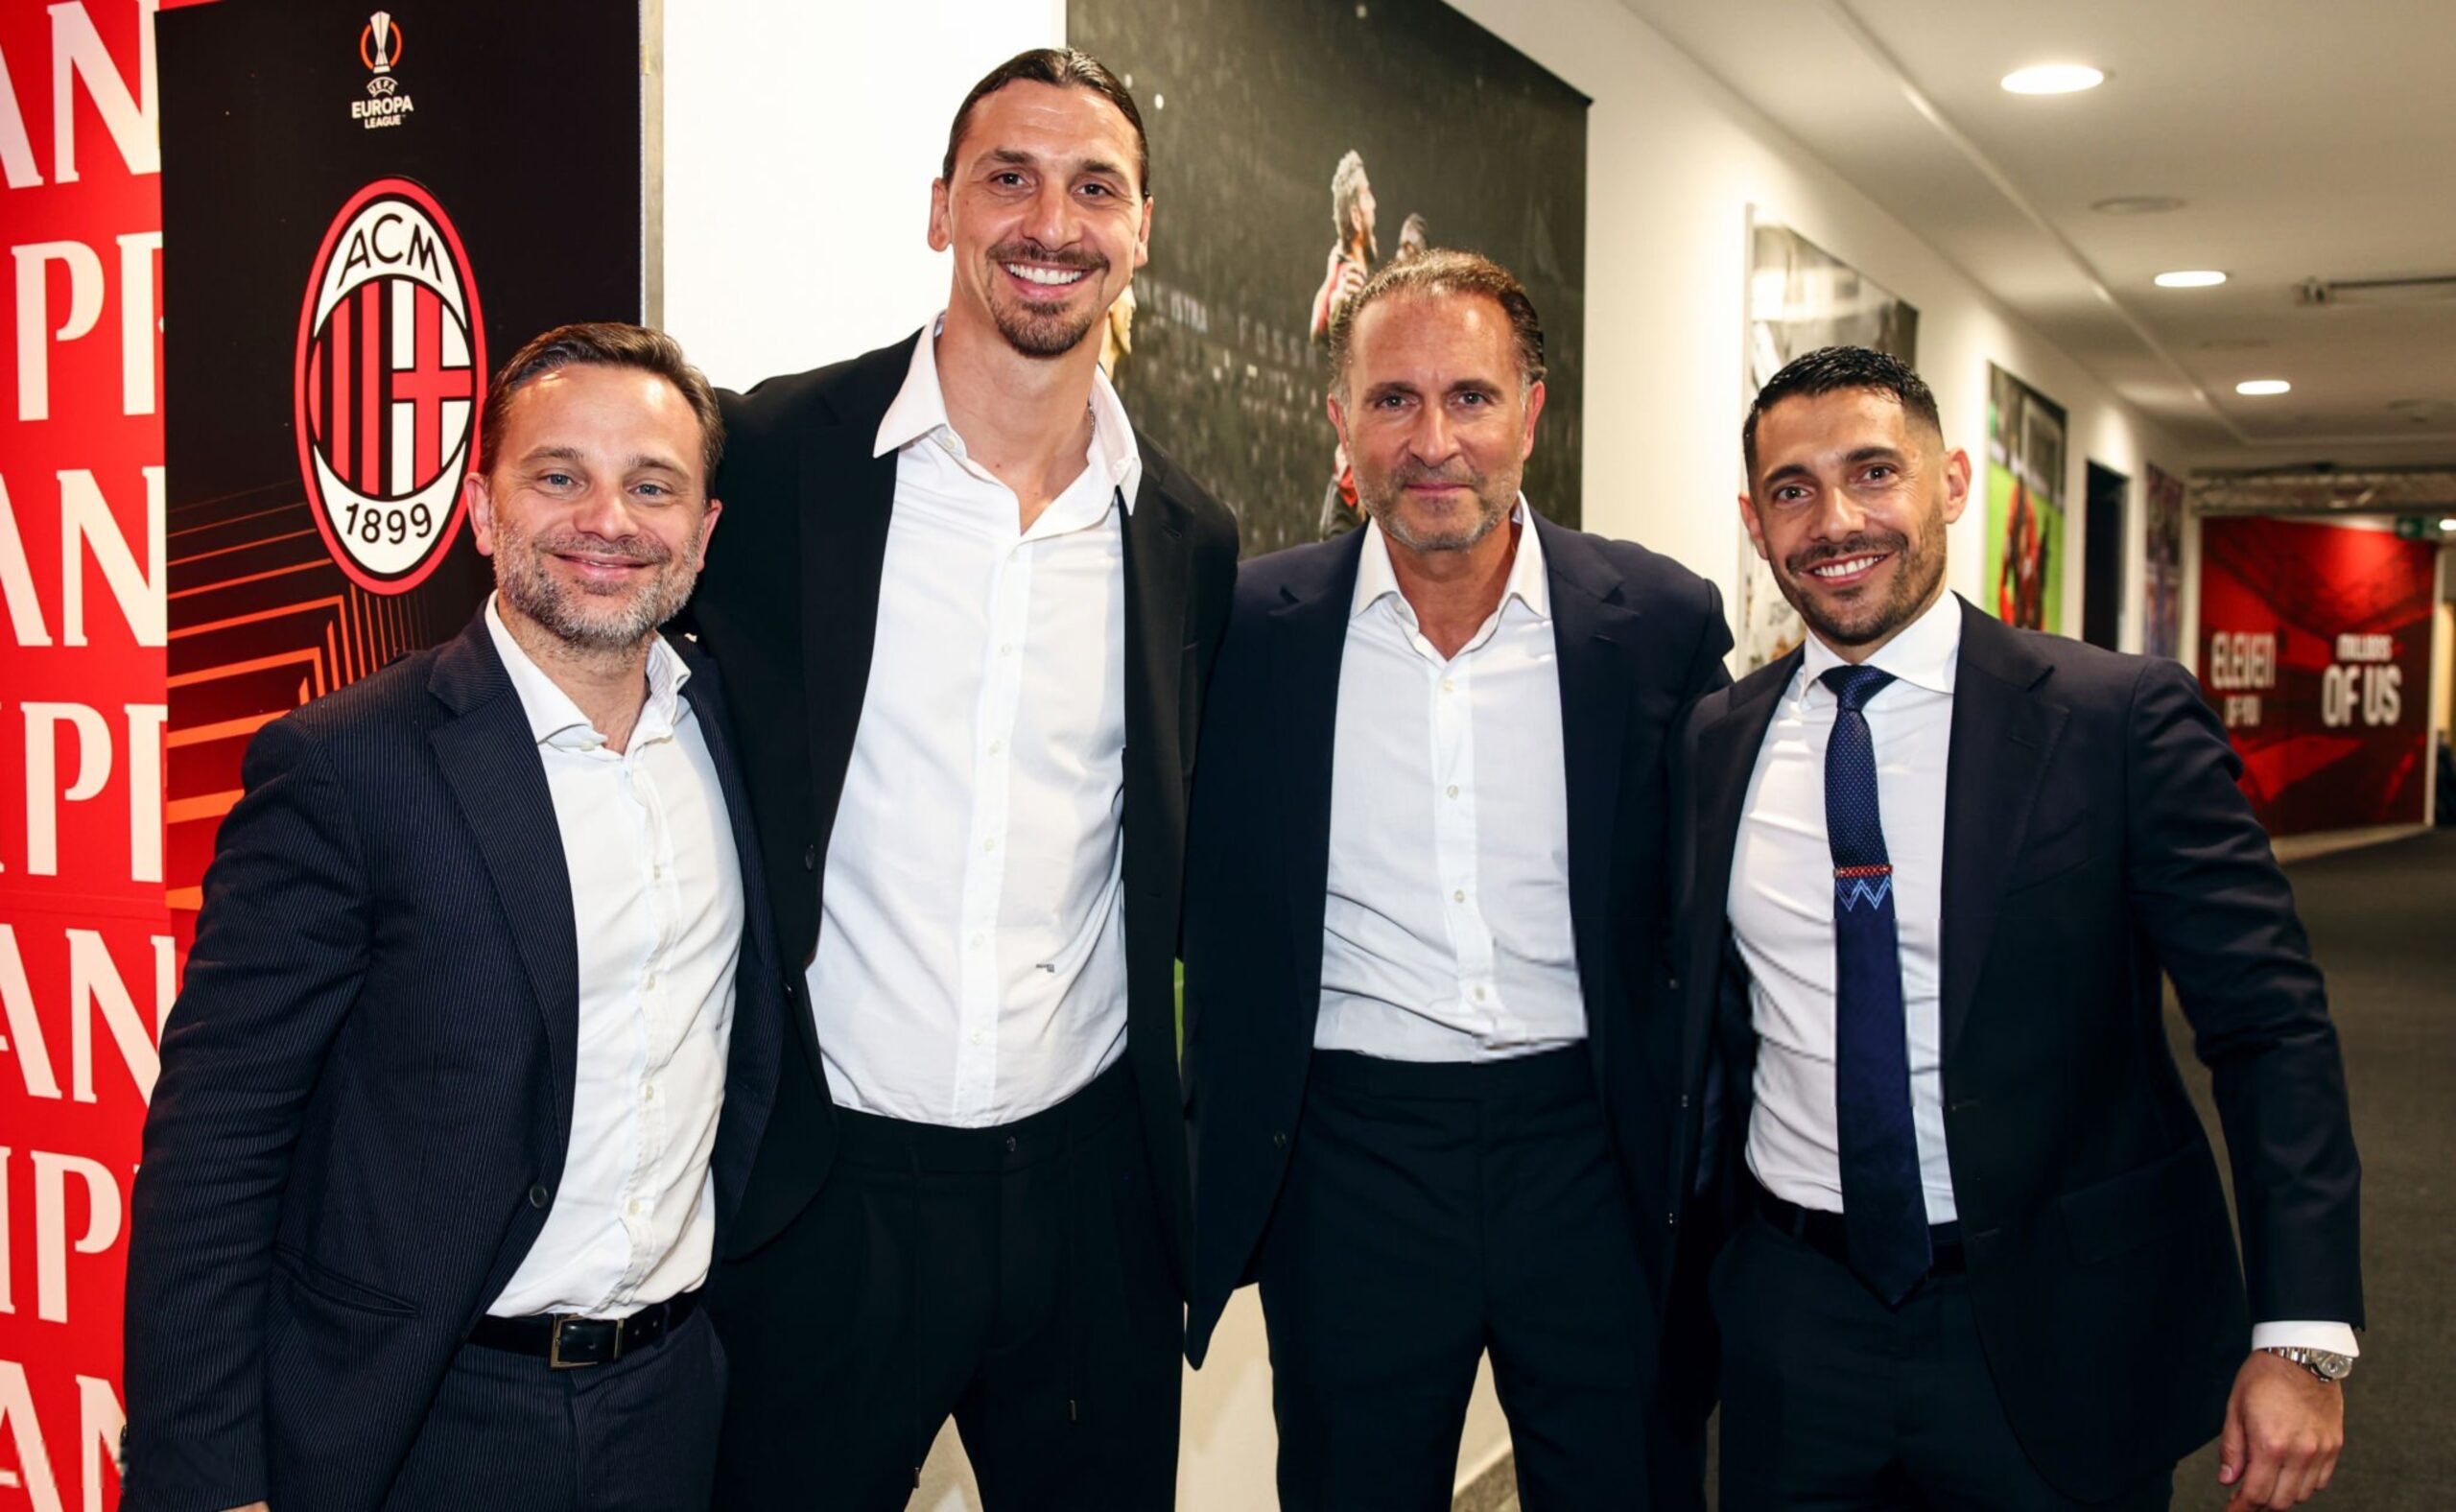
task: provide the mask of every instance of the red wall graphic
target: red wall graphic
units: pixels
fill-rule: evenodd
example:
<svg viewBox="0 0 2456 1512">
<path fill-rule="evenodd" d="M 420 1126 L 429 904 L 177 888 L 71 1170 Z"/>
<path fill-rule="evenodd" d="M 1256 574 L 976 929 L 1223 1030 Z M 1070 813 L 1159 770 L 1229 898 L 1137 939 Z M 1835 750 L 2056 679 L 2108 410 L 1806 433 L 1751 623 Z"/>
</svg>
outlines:
<svg viewBox="0 0 2456 1512">
<path fill-rule="evenodd" d="M 156 1065 L 157 1022 L 173 999 L 174 942 L 164 905 L 166 570 L 188 545 L 165 529 L 156 72 L 150 0 L 0 5 L 0 205 L 5 216 L 10 320 L 0 374 L 0 1505 L 50 1512 L 104 1507 L 115 1500 L 127 1194 Z"/>
<path fill-rule="evenodd" d="M 2200 672 L 2207 697 L 2221 715 L 2246 766 L 2243 786 L 2271 834 L 2285 835 L 2423 821 L 2435 543 L 2401 540 L 2386 531 L 2259 518 L 2211 517 L 2203 523 Z"/>
</svg>

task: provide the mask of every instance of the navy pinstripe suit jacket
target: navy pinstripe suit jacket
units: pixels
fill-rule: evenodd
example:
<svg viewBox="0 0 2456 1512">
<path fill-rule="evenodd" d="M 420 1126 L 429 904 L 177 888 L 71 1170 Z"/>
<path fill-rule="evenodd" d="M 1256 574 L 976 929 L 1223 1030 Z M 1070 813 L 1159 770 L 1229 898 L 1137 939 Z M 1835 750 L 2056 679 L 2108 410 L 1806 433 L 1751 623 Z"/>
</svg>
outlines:
<svg viewBox="0 0 2456 1512">
<path fill-rule="evenodd" d="M 342 1512 L 380 1505 L 458 1346 L 536 1240 L 563 1168 L 573 1102 L 578 966 L 571 887 L 546 778 L 522 706 L 480 618 L 459 636 L 266 725 L 248 746 L 243 799 L 222 826 L 183 989 L 167 1023 L 132 1205 L 126 1337 L 127 1512 L 216 1512 L 265 1498 L 283 1512 Z M 784 1011 L 756 839 L 712 662 L 675 642 L 693 673 L 684 687 L 720 772 L 746 895 L 724 1114 L 713 1154 L 720 1226 L 733 1212 L 772 1096 Z"/>
</svg>

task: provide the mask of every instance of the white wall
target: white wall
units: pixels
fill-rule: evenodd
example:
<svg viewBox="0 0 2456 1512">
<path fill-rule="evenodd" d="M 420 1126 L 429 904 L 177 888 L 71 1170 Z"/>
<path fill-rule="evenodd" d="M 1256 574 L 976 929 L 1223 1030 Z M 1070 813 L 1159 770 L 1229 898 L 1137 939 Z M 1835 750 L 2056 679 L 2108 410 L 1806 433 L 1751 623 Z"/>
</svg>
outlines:
<svg viewBox="0 0 2456 1512">
<path fill-rule="evenodd" d="M 2126 646 L 2139 646 L 2138 584 L 2145 549 L 2144 461 L 2182 477 L 2191 458 L 2092 376 L 2004 311 L 1910 228 L 1894 220 L 1613 0 L 1457 0 L 1458 8 L 1590 96 L 1586 369 L 1585 525 L 1664 549 L 1733 594 L 1737 579 L 1735 496 L 1741 483 L 1736 397 L 1742 392 L 1746 213 L 1752 202 L 1919 307 L 1919 367 L 1936 392 L 1948 442 L 1968 448 L 1983 483 L 1989 363 L 2005 367 L 2068 409 L 2066 564 L 2083 560 L 2085 462 L 2091 458 L 2132 479 L 2123 628 Z M 1977 599 L 1983 573 L 1983 495 L 1950 536 L 1952 586 Z M 2064 625 L 2078 633 L 2081 574 L 2066 570 Z"/>
<path fill-rule="evenodd" d="M 1742 382 L 1746 210 L 1753 202 L 1920 307 L 1920 366 L 1937 392 L 1948 437 L 1983 463 L 1989 362 L 2007 367 L 2069 410 L 2067 554 L 2084 559 L 2084 464 L 2092 458 L 2133 479 L 2122 635 L 2137 647 L 2145 461 L 2182 476 L 2190 458 L 2078 366 L 2008 315 L 1916 234 L 1850 187 L 1612 0 L 1461 0 L 1459 8 L 1591 96 L 1585 524 L 1667 551 L 1733 594 L 1737 580 L 1738 397 Z M 717 382 L 734 387 L 842 358 L 908 334 L 943 303 L 949 268 L 924 242 L 928 196 L 953 109 L 978 76 L 1015 51 L 1063 37 L 1063 0 L 894 0 L 882 6 L 732 0 L 671 6 L 665 17 L 665 309 L 667 324 Z M 1268 1362 L 1251 1292 L 1233 1306 L 1205 1371 L 1187 1377 L 1180 1503 L 1191 1512 L 1245 1512 L 1272 1504 Z M 944 1512 L 978 1506 L 950 1429 L 933 1453 L 916 1507 Z M 1461 1457 L 1471 1473 L 1506 1443 L 1488 1380 L 1479 1384 Z M 1976 598 L 1982 574 L 1983 509 L 1973 508 L 1951 536 L 1953 586 Z M 2185 540 L 2186 632 L 2196 599 L 2196 531 Z M 2080 573 L 2067 571 L 2065 624 L 2079 625 Z M 1200 235 L 1161 216 L 1156 237 Z"/>
</svg>

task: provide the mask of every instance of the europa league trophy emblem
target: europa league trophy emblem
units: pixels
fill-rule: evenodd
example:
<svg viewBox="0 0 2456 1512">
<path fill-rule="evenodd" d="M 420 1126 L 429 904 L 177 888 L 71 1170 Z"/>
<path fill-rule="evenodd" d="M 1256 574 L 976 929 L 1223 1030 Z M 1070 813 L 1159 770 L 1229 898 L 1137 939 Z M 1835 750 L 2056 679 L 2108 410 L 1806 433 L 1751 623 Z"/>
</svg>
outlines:
<svg viewBox="0 0 2456 1512">
<path fill-rule="evenodd" d="M 368 18 L 372 44 L 372 56 L 367 60 L 372 71 L 378 74 L 390 73 L 395 42 L 391 17 L 388 12 L 378 11 Z"/>
</svg>

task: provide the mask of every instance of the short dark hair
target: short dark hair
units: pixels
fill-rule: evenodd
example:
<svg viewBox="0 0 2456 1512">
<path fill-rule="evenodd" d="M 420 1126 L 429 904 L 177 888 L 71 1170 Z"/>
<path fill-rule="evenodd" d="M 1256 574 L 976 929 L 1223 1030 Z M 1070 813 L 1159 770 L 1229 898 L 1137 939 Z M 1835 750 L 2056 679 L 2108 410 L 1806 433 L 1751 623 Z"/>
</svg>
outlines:
<svg viewBox="0 0 2456 1512">
<path fill-rule="evenodd" d="M 687 361 L 679 344 L 664 332 L 627 322 L 577 322 L 550 330 L 530 341 L 501 367 L 488 389 L 481 421 L 481 447 L 477 466 L 481 473 L 491 472 L 511 398 L 523 388 L 539 376 L 575 365 L 626 367 L 649 372 L 667 379 L 686 398 L 699 423 L 707 484 L 711 487 L 724 449 L 724 426 L 714 390 L 700 371 Z"/>
<path fill-rule="evenodd" d="M 981 100 L 1011 83 L 1025 82 L 1085 90 L 1106 99 L 1120 110 L 1133 130 L 1137 152 L 1138 193 L 1147 199 L 1150 192 L 1149 151 L 1143 122 L 1132 93 L 1107 66 L 1090 55 L 1074 49 L 1043 48 L 1025 51 L 1004 61 L 976 83 L 961 104 L 951 126 L 940 179 L 952 185 L 957 152 L 976 106 Z"/>
<path fill-rule="evenodd" d="M 1397 295 L 1480 295 L 1495 300 L 1509 318 L 1524 386 L 1529 389 L 1546 374 L 1544 337 L 1538 314 L 1523 284 L 1504 267 L 1476 252 L 1430 248 L 1420 255 L 1383 265 L 1334 316 L 1328 335 L 1333 392 L 1343 392 L 1351 352 L 1354 328 L 1365 310 L 1377 301 Z"/>
<path fill-rule="evenodd" d="M 1895 397 L 1908 416 L 1923 423 L 1941 437 L 1941 420 L 1933 393 L 1916 371 L 1899 358 L 1866 347 L 1834 345 L 1814 350 L 1790 362 L 1760 389 L 1743 423 L 1742 438 L 1745 466 L 1753 484 L 1757 467 L 1756 437 L 1760 415 L 1783 400 L 1794 397 L 1818 397 L 1836 391 L 1860 390 L 1885 392 Z"/>
</svg>

